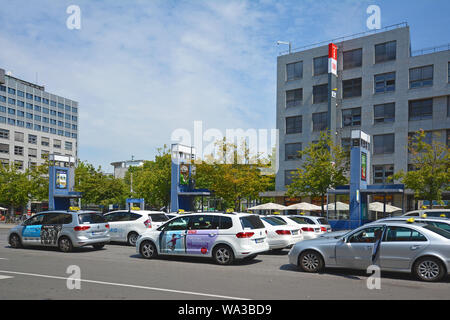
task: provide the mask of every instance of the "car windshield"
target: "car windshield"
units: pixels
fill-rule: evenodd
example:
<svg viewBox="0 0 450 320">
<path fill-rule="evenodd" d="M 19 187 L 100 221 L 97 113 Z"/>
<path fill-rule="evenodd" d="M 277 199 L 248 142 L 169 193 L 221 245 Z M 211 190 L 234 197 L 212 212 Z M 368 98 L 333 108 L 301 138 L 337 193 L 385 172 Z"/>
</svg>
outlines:
<svg viewBox="0 0 450 320">
<path fill-rule="evenodd" d="M 241 217 L 240 220 L 241 224 L 244 229 L 248 228 L 249 229 L 261 229 L 265 228 L 265 227 L 261 220 L 258 216 L 244 216 L 246 217 Z"/>
<path fill-rule="evenodd" d="M 78 216 L 79 223 L 81 224 L 90 223 L 88 224 L 106 223 L 106 221 L 104 217 L 100 214 L 96 213 L 83 213 Z"/>
<path fill-rule="evenodd" d="M 273 226 L 282 225 L 286 225 L 287 223 L 279 219 L 270 217 L 265 217 L 261 219 L 265 221 L 268 223 Z"/>
<path fill-rule="evenodd" d="M 164 214 L 149 214 L 149 216 L 153 222 L 164 222 L 169 220 L 169 218 Z"/>
<path fill-rule="evenodd" d="M 436 227 L 432 225 L 427 225 L 422 228 L 429 230 L 438 234 L 448 239 L 450 239 L 450 232 L 440 228 Z"/>
</svg>

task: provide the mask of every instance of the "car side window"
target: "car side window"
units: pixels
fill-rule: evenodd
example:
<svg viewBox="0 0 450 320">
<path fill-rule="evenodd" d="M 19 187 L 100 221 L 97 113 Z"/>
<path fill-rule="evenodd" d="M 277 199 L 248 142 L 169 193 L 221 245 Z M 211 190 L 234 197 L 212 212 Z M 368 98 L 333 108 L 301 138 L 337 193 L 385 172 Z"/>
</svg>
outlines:
<svg viewBox="0 0 450 320">
<path fill-rule="evenodd" d="M 59 213 L 46 213 L 48 214 L 44 214 L 43 223 L 45 225 L 55 225 L 62 224 L 63 220 L 63 215 Z"/>
<path fill-rule="evenodd" d="M 38 215 L 31 218 L 25 222 L 25 225 L 29 226 L 30 225 L 42 225 L 44 219 L 44 215 Z"/>
<path fill-rule="evenodd" d="M 133 213 L 130 213 L 129 216 L 129 221 L 134 221 L 140 218 L 141 217 L 142 217 L 141 215 Z"/>
<path fill-rule="evenodd" d="M 427 222 L 427 223 L 437 227 L 443 229 L 447 231 L 450 231 L 450 224 L 446 223 L 438 222 Z"/>
<path fill-rule="evenodd" d="M 104 216 L 104 217 L 107 222 L 112 222 L 116 221 L 117 213 L 111 213 Z"/>
<path fill-rule="evenodd" d="M 229 229 L 233 227 L 233 223 L 231 218 L 229 217 L 220 216 L 219 219 L 219 229 L 226 230 L 224 229 Z"/>
<path fill-rule="evenodd" d="M 348 242 L 353 243 L 375 243 L 376 241 L 376 234 L 380 234 L 382 232 L 383 228 L 384 227 L 369 227 L 371 228 L 366 228 L 361 230 L 350 236 Z"/>
<path fill-rule="evenodd" d="M 384 242 L 393 242 L 416 241 L 427 241 L 427 238 L 419 232 L 415 230 L 408 228 L 404 227 L 400 227 L 390 226 L 392 227 L 388 227 L 385 238 Z"/>
<path fill-rule="evenodd" d="M 187 230 L 189 222 L 189 217 L 179 217 L 167 223 L 164 228 L 164 231 L 170 231 L 183 230 Z"/>
<path fill-rule="evenodd" d="M 208 215 L 204 215 L 206 216 L 195 216 L 191 217 L 190 222 L 189 229 L 194 230 L 204 230 L 217 229 L 219 225 L 219 223 L 218 216 Z"/>
</svg>

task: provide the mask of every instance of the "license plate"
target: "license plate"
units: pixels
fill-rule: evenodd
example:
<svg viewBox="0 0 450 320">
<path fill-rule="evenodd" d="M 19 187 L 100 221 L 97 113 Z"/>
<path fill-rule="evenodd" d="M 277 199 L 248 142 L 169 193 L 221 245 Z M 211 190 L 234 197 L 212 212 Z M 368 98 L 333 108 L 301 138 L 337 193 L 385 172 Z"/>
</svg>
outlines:
<svg viewBox="0 0 450 320">
<path fill-rule="evenodd" d="M 255 239 L 255 243 L 260 243 L 264 242 L 264 239 Z"/>
<path fill-rule="evenodd" d="M 293 232 L 292 230 L 292 235 L 298 235 L 298 230 L 294 230 Z"/>
</svg>

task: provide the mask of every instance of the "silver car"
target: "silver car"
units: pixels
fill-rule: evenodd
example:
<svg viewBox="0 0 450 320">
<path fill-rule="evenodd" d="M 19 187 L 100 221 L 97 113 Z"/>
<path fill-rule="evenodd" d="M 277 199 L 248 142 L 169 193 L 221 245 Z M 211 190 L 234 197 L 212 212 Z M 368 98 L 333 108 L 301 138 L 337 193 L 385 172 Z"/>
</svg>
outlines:
<svg viewBox="0 0 450 320">
<path fill-rule="evenodd" d="M 446 218 L 429 217 L 425 218 L 414 217 L 414 222 L 418 223 L 429 224 L 440 228 L 450 232 L 450 219 Z M 379 222 L 386 221 L 393 222 L 406 222 L 413 217 L 405 216 L 399 216 L 397 217 L 393 217 L 380 219 L 375 222 Z"/>
<path fill-rule="evenodd" d="M 44 246 L 57 247 L 64 252 L 70 252 L 75 247 L 79 247 L 91 245 L 96 249 L 101 249 L 105 244 L 110 242 L 109 229 L 109 225 L 101 214 L 90 211 L 50 211 L 40 213 L 28 219 L 21 224 L 9 230 L 8 243 L 14 248 L 19 248 L 25 246 Z"/>
<path fill-rule="evenodd" d="M 371 265 L 376 264 L 384 271 L 404 272 L 411 273 L 424 281 L 439 281 L 450 271 L 450 232 L 431 225 L 415 223 L 392 222 L 384 221 L 362 226 L 341 236 L 321 238 L 299 242 L 289 251 L 289 262 L 298 266 L 305 272 L 318 272 L 325 267 L 334 267 L 366 270 Z"/>
<path fill-rule="evenodd" d="M 437 217 L 450 218 L 450 209 L 419 209 L 421 210 L 416 210 L 408 212 L 400 216 L 415 217 L 421 217 L 425 214 L 428 217 Z"/>
</svg>

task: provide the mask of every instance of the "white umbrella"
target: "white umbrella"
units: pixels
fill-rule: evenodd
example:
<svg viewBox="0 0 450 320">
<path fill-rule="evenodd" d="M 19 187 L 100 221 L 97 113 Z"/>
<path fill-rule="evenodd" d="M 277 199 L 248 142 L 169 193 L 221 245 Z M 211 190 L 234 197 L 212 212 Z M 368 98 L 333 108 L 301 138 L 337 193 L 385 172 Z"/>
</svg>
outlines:
<svg viewBox="0 0 450 320">
<path fill-rule="evenodd" d="M 403 209 L 390 205 L 386 204 L 386 210 L 384 210 L 384 204 L 380 202 L 373 202 L 369 204 L 369 210 L 373 211 L 382 212 L 392 213 L 393 212 L 402 210 Z"/>
<path fill-rule="evenodd" d="M 324 207 L 330 211 L 336 210 L 338 211 L 345 211 L 349 210 L 349 205 L 338 201 L 339 202 L 334 203 L 334 202 L 327 204 L 329 205 Z M 335 208 L 336 206 L 336 209 Z"/>
<path fill-rule="evenodd" d="M 291 205 L 286 207 L 286 210 L 294 210 L 311 211 L 320 211 L 321 209 L 321 207 L 319 206 L 304 202 L 300 203 L 299 203 Z"/>
<path fill-rule="evenodd" d="M 259 205 L 249 208 L 247 209 L 249 210 L 286 210 L 286 208 L 285 206 L 274 203 L 266 203 L 264 204 Z"/>
<path fill-rule="evenodd" d="M 7 211 L 8 209 L 1 207 L 0 206 L 0 211 Z"/>
</svg>

